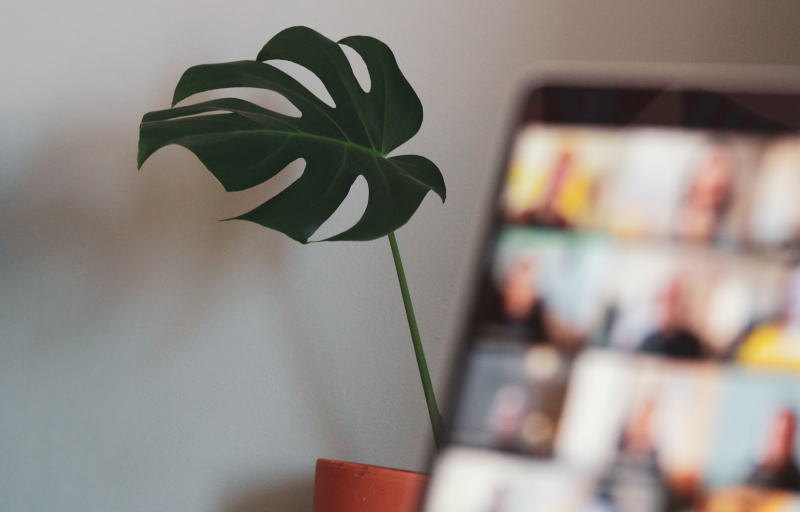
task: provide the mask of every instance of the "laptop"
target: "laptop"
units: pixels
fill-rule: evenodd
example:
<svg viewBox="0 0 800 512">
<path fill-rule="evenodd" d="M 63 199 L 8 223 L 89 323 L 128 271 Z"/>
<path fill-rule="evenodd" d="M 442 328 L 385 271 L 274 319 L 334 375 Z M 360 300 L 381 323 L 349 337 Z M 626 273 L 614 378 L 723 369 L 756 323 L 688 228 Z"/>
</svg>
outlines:
<svg viewBox="0 0 800 512">
<path fill-rule="evenodd" d="M 486 231 L 478 283 L 464 330 L 446 409 L 448 429 L 445 446 L 434 458 L 431 482 L 421 509 L 427 512 L 522 512 L 800 511 L 800 205 L 800 88 L 749 86 L 734 82 L 583 79 L 571 76 L 540 79 L 522 96 L 499 173 L 491 221 Z"/>
</svg>

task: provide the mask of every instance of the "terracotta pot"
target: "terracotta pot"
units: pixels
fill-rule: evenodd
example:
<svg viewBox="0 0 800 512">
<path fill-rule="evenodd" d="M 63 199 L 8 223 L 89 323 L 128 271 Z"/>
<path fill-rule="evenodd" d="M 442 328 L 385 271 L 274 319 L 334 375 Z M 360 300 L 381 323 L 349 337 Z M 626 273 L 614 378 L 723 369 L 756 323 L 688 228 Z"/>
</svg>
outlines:
<svg viewBox="0 0 800 512">
<path fill-rule="evenodd" d="M 425 474 L 354 463 L 323 459 L 318 459 L 316 466 L 312 512 L 415 512 L 419 507 L 421 498 L 429 477 Z"/>
</svg>

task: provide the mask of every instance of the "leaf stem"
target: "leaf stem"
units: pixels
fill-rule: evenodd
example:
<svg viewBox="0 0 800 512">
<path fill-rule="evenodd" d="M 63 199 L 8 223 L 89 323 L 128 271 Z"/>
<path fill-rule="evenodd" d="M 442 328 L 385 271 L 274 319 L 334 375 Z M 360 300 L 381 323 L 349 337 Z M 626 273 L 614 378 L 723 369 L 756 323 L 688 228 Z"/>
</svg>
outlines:
<svg viewBox="0 0 800 512">
<path fill-rule="evenodd" d="M 389 239 L 400 286 L 413 345 L 419 370 L 436 446 L 437 450 L 441 449 L 443 440 L 443 421 L 438 409 L 426 361 L 409 292 L 397 243 L 394 232 L 388 234 Z"/>
</svg>

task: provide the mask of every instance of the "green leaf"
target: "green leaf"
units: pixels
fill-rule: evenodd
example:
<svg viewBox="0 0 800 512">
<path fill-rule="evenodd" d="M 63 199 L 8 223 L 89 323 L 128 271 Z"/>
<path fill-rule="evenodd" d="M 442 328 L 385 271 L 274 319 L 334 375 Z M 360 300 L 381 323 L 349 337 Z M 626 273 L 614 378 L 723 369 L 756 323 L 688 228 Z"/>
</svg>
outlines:
<svg viewBox="0 0 800 512">
<path fill-rule="evenodd" d="M 272 90 L 285 96 L 302 114 L 300 118 L 280 114 L 241 99 L 225 98 L 145 114 L 140 127 L 138 167 L 158 149 L 174 143 L 191 150 L 228 191 L 244 190 L 269 180 L 293 161 L 302 157 L 306 164 L 303 175 L 283 191 L 256 208 L 235 218 L 251 221 L 279 231 L 304 244 L 344 201 L 356 177 L 364 176 L 369 188 L 368 204 L 362 218 L 349 229 L 326 240 L 367 241 L 395 232 L 410 219 L 427 193 L 432 190 L 445 201 L 445 183 L 439 170 L 429 159 L 414 155 L 387 157 L 389 153 L 416 134 L 424 117 L 419 99 L 399 69 L 390 48 L 372 37 L 352 36 L 335 43 L 307 27 L 291 27 L 274 36 L 258 54 L 257 60 L 201 65 L 190 68 L 182 75 L 173 96 L 173 105 L 197 93 L 224 88 L 251 87 Z M 332 108 L 287 74 L 264 61 L 276 59 L 290 61 L 307 68 L 322 80 L 336 106 Z M 370 92 L 363 92 L 339 43 L 351 47 L 363 58 L 371 79 Z"/>
</svg>

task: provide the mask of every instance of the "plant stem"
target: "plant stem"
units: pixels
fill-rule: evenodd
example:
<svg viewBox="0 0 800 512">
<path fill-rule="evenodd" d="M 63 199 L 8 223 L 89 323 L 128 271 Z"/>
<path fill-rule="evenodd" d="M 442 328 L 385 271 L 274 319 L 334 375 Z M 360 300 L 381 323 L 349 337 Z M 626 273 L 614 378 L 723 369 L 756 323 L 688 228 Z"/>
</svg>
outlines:
<svg viewBox="0 0 800 512">
<path fill-rule="evenodd" d="M 410 331 L 421 379 L 437 450 L 441 449 L 443 440 L 443 421 L 438 409 L 426 361 L 409 292 L 397 243 L 394 233 L 390 233 L 388 236 L 396 268 Z"/>
</svg>

